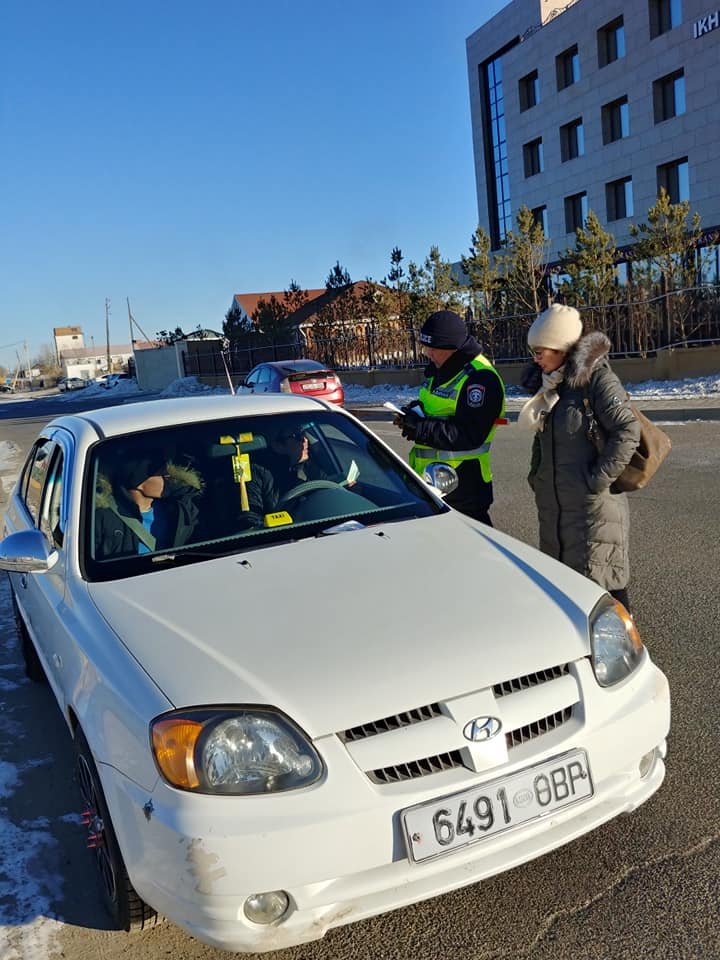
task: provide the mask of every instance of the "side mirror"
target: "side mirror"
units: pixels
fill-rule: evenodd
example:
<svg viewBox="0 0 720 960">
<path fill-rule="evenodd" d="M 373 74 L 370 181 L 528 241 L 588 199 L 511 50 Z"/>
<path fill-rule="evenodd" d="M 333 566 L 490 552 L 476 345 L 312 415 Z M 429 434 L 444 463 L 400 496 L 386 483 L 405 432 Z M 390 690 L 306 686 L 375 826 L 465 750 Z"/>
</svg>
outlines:
<svg viewBox="0 0 720 960">
<path fill-rule="evenodd" d="M 426 467 L 423 473 L 423 478 L 426 483 L 435 488 L 436 492 L 442 497 L 446 496 L 457 488 L 459 480 L 456 470 L 451 466 L 442 462 L 433 462 Z"/>
<path fill-rule="evenodd" d="M 9 572 L 26 573 L 46 573 L 55 565 L 59 556 L 57 551 L 51 547 L 45 535 L 40 530 L 34 529 L 11 534 L 0 542 L 0 568 Z"/>
</svg>

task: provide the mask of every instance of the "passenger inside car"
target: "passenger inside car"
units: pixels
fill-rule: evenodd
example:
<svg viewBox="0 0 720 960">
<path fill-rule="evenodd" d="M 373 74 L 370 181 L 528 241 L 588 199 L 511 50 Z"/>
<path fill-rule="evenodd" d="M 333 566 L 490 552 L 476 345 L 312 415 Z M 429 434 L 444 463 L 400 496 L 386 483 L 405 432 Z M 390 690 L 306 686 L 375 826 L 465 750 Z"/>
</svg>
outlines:
<svg viewBox="0 0 720 960">
<path fill-rule="evenodd" d="M 116 462 L 107 466 L 105 472 L 99 473 L 96 484 L 94 523 L 95 558 L 100 559 L 120 555 L 145 554 L 185 544 L 190 540 L 198 520 L 197 498 L 203 490 L 203 481 L 198 471 L 190 466 L 180 466 L 153 452 L 144 455 L 124 456 L 120 450 Z"/>
</svg>

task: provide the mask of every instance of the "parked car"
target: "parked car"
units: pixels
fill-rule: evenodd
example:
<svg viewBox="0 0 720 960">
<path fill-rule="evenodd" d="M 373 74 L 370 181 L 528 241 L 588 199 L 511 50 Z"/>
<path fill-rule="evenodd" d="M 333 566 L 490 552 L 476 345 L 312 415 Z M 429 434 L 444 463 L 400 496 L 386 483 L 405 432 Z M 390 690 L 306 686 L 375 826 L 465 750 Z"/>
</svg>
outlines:
<svg viewBox="0 0 720 960">
<path fill-rule="evenodd" d="M 336 373 L 317 361 L 306 359 L 291 360 L 262 363 L 253 368 L 245 379 L 243 386 L 252 393 L 291 393 L 324 399 L 337 404 L 344 403 L 344 391 L 339 378 Z"/>
<path fill-rule="evenodd" d="M 666 678 L 652 662 L 630 615 L 598 586 L 529 546 L 451 510 L 441 497 L 458 483 L 452 467 L 432 463 L 423 481 L 373 433 L 342 408 L 301 396 L 217 397 L 139 403 L 58 418 L 45 427 L 33 446 L 10 498 L 0 550 L 0 568 L 9 571 L 26 671 L 33 680 L 47 678 L 74 740 L 89 843 L 113 924 L 128 931 L 148 925 L 158 911 L 200 940 L 226 950 L 272 951 L 321 937 L 327 929 L 432 897 L 529 861 L 643 804 L 662 784 L 671 706 Z M 274 450 L 278 437 L 302 438 L 303 470 L 290 485 Z M 161 530 L 145 531 L 138 508 L 149 498 Z"/>
<path fill-rule="evenodd" d="M 62 392 L 85 388 L 89 382 L 79 377 L 64 377 L 59 380 L 57 385 L 59 390 Z"/>
<path fill-rule="evenodd" d="M 0 392 L 5 393 L 15 393 L 15 387 L 12 385 L 4 382 L 0 382 Z"/>
<path fill-rule="evenodd" d="M 134 379 L 127 373 L 110 373 L 105 376 L 103 384 L 106 388 L 111 388 L 116 386 L 123 381 Z"/>
</svg>

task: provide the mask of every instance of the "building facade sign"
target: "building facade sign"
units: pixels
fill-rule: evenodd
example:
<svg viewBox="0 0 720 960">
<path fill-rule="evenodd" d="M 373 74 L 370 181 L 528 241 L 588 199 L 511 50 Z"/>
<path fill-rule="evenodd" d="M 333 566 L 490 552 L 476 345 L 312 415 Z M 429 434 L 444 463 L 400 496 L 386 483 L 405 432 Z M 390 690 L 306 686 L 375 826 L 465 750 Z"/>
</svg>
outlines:
<svg viewBox="0 0 720 960">
<path fill-rule="evenodd" d="M 696 39 L 713 30 L 720 27 L 720 10 L 694 21 L 693 30 L 693 36 Z"/>
</svg>

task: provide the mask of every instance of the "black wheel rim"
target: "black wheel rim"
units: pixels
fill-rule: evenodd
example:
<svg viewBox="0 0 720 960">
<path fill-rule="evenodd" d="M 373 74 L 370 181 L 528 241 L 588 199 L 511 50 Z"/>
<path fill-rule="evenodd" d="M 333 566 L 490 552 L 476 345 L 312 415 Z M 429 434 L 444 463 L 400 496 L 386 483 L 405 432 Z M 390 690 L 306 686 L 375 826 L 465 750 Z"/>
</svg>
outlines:
<svg viewBox="0 0 720 960">
<path fill-rule="evenodd" d="M 90 834 L 95 833 L 98 838 L 94 847 L 95 860 L 105 895 L 115 905 L 117 901 L 117 886 L 114 866 L 110 847 L 108 834 L 102 814 L 103 807 L 99 799 L 99 790 L 95 775 L 91 769 L 85 757 L 79 755 L 77 765 L 78 780 L 81 794 L 90 818 L 88 826 L 88 845 L 90 841 Z"/>
</svg>

